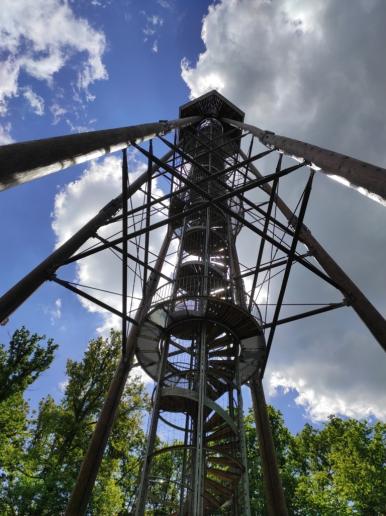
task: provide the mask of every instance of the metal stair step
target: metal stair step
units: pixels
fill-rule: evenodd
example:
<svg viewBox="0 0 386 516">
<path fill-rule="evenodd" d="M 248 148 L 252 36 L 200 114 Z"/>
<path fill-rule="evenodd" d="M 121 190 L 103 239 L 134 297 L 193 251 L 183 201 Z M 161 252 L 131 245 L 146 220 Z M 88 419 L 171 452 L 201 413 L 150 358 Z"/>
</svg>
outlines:
<svg viewBox="0 0 386 516">
<path fill-rule="evenodd" d="M 224 359 L 226 360 L 221 360 L 211 359 L 210 361 L 210 365 L 215 366 L 227 368 L 231 366 L 233 367 L 235 365 L 235 361 L 234 360 L 230 360 Z"/>
<path fill-rule="evenodd" d="M 209 431 L 223 423 L 224 420 L 223 419 L 216 411 L 204 424 L 204 430 L 205 432 Z"/>
<path fill-rule="evenodd" d="M 232 342 L 231 340 L 225 340 L 219 339 L 217 340 L 216 340 L 211 343 L 209 343 L 207 347 L 209 353 L 217 349 L 222 349 L 228 345 L 233 343 Z"/>
<path fill-rule="evenodd" d="M 228 488 L 216 481 L 207 477 L 206 477 L 204 482 L 204 486 L 207 486 L 210 490 L 215 492 L 216 493 L 222 497 L 221 505 L 227 500 L 232 497 L 233 493 L 233 489 Z"/>
<path fill-rule="evenodd" d="M 220 326 L 214 325 L 213 326 L 207 333 L 206 337 L 207 341 L 210 341 L 223 332 L 223 330 Z"/>
<path fill-rule="evenodd" d="M 210 367 L 209 370 L 211 375 L 213 375 L 218 378 L 220 378 L 226 381 L 232 380 L 234 376 L 234 372 L 225 369 Z"/>
<path fill-rule="evenodd" d="M 212 456 L 207 460 L 213 463 L 220 464 L 234 468 L 232 469 L 237 469 L 241 471 L 243 468 L 242 464 L 238 462 L 236 458 L 224 456 Z"/>
<path fill-rule="evenodd" d="M 218 377 L 208 372 L 207 375 L 208 379 L 218 392 L 219 392 L 223 391 L 224 388 L 227 389 L 227 385 L 219 380 Z"/>
<path fill-rule="evenodd" d="M 233 452 L 234 448 L 234 442 L 230 443 L 215 444 L 208 447 L 209 450 L 214 451 L 221 453 L 228 453 Z"/>
<path fill-rule="evenodd" d="M 227 481 L 234 482 L 234 481 L 238 481 L 240 477 L 240 472 L 237 473 L 220 469 L 216 468 L 207 468 L 207 473 L 210 473 Z"/>
<path fill-rule="evenodd" d="M 235 354 L 235 349 L 233 348 L 229 348 L 225 349 L 221 349 L 210 351 L 209 352 L 209 357 L 217 356 L 218 357 L 225 357 L 234 356 Z"/>
<path fill-rule="evenodd" d="M 227 425 L 225 428 L 221 428 L 217 430 L 205 438 L 205 442 L 209 442 L 224 439 L 229 436 L 233 436 L 234 434 L 233 430 Z"/>
<path fill-rule="evenodd" d="M 204 504 L 208 510 L 211 507 L 215 509 L 216 509 L 220 508 L 223 503 L 223 501 L 216 498 L 207 490 L 205 490 L 203 496 L 204 500 Z"/>
</svg>

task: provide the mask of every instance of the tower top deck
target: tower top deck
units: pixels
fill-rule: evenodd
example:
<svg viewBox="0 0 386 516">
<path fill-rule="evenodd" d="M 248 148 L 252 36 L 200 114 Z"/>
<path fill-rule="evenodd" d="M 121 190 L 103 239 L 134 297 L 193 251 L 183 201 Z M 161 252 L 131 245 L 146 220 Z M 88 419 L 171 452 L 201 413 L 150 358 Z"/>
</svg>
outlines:
<svg viewBox="0 0 386 516">
<path fill-rule="evenodd" d="M 220 118 L 224 117 L 243 122 L 244 120 L 245 113 L 214 89 L 211 91 L 199 97 L 180 106 L 179 110 L 180 118 L 198 115 Z"/>
<path fill-rule="evenodd" d="M 227 118 L 242 122 L 244 121 L 245 113 L 222 95 L 215 90 L 211 90 L 211 91 L 199 97 L 180 106 L 179 111 L 179 117 L 182 118 L 193 116 L 201 116 L 204 118 L 216 118 L 218 119 Z M 241 131 L 223 122 L 224 133 L 228 134 L 230 138 L 234 138 L 239 134 L 241 137 Z M 184 139 L 186 134 L 190 129 L 180 129 L 180 140 Z"/>
</svg>

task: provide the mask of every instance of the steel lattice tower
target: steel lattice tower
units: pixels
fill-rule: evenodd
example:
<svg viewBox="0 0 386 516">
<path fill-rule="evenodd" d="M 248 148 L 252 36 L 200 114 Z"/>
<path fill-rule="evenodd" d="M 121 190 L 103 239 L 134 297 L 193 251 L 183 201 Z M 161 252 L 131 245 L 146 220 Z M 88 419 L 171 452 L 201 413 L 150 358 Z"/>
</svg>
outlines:
<svg viewBox="0 0 386 516">
<path fill-rule="evenodd" d="M 67 516 L 85 514 L 107 441 L 112 429 L 124 387 L 134 359 L 155 382 L 146 448 L 138 480 L 138 488 L 130 514 L 145 515 L 164 482 L 173 487 L 173 502 L 160 500 L 157 514 L 202 515 L 250 515 L 247 454 L 243 424 L 243 385 L 250 387 L 258 436 L 268 512 L 273 515 L 287 514 L 264 396 L 262 380 L 277 326 L 348 305 L 352 307 L 386 351 L 386 321 L 313 236 L 303 222 L 315 170 L 340 176 L 381 199 L 386 199 L 386 170 L 321 148 L 272 133 L 244 123 L 244 113 L 217 92 L 213 91 L 180 107 L 180 119 L 4 146 L 0 148 L 0 189 L 7 188 L 107 153 L 123 149 L 122 170 L 122 193 L 110 202 L 91 220 L 0 299 L 0 320 L 5 323 L 12 312 L 46 281 L 53 281 L 122 318 L 122 356 L 108 393 L 66 511 Z M 80 286 L 57 276 L 59 268 L 110 248 L 122 258 L 121 310 L 108 305 Z M 291 267 L 295 262 L 342 294 L 343 301 L 286 317 L 280 316 Z M 271 317 L 262 316 L 256 303 L 259 275 L 283 267 Z M 278 194 L 279 179 L 301 168 L 310 170 L 295 214 Z M 241 230 L 247 228 L 258 244 L 252 267 L 240 266 L 235 242 Z M 128 267 L 130 261 L 140 268 L 142 299 L 134 317 L 128 307 Z M 126 147 L 130 145 L 148 159 L 148 170 L 129 185 Z M 150 234 L 161 227 L 167 227 L 166 235 L 155 259 L 151 259 Z M 157 475 L 156 460 L 166 456 L 174 466 L 170 479 Z M 277 154 L 275 170 L 262 176 L 254 163 Z M 155 177 L 169 185 L 169 192 L 161 196 L 152 190 Z M 155 137 L 169 150 L 161 159 L 155 155 L 152 142 Z M 172 429 L 175 439 L 160 446 L 163 428 Z M 129 207 L 129 201 L 138 191 L 143 193 L 143 205 Z M 121 233 L 102 236 L 103 229 L 118 226 Z M 265 198 L 259 202 L 247 194 L 256 190 Z M 284 165 L 284 155 L 297 157 L 298 162 Z M 268 246 L 275 250 L 268 261 L 262 262 Z M 254 154 L 256 139 L 265 147 Z M 249 137 L 249 152 L 244 151 L 242 143 Z M 141 144 L 144 139 L 151 139 L 147 150 Z M 168 140 L 165 135 L 174 130 L 174 138 Z M 297 244 L 304 244 L 307 249 L 300 252 Z M 93 245 L 79 249 L 93 238 Z"/>
<path fill-rule="evenodd" d="M 168 424 L 176 425 L 168 421 L 168 413 L 181 413 L 181 444 L 167 447 L 165 453 L 182 455 L 180 478 L 173 479 L 179 486 L 179 514 L 208 514 L 228 503 L 231 514 L 249 514 L 249 500 L 246 449 L 244 436 L 241 385 L 258 372 L 264 361 L 265 347 L 260 313 L 254 302 L 249 312 L 247 308 L 248 302 L 242 282 L 236 280 L 239 267 L 235 242 L 241 223 L 233 223 L 226 209 L 230 207 L 230 199 L 225 199 L 217 206 L 200 207 L 207 198 L 226 196 L 226 184 L 205 179 L 225 169 L 225 156 L 214 152 L 220 145 L 229 157 L 237 156 L 240 149 L 240 131 L 226 129 L 218 119 L 208 117 L 199 123 L 194 134 L 181 134 L 183 152 L 192 157 L 192 165 L 186 173 L 186 178 L 192 186 L 175 198 L 171 206 L 171 216 L 183 208 L 195 210 L 182 219 L 174 229 L 178 234 L 177 261 L 172 281 L 157 289 L 152 301 L 152 308 L 139 333 L 137 349 L 138 359 L 144 369 L 157 383 L 153 398 L 153 410 L 145 459 L 135 514 L 143 514 L 147 498 L 152 496 L 150 482 L 158 483 L 151 473 L 151 463 L 159 418 Z M 236 169 L 222 176 L 222 182 L 236 186 L 243 179 Z M 181 109 L 183 117 L 185 110 L 202 112 L 200 102 L 193 102 Z M 216 104 L 209 104 L 219 97 L 211 97 L 205 105 L 206 113 L 216 114 Z M 242 201 L 233 204 L 232 209 L 241 215 L 244 206 Z M 238 110 L 234 110 L 234 118 L 241 118 Z M 176 182 L 174 188 L 181 189 L 181 182 Z"/>
</svg>

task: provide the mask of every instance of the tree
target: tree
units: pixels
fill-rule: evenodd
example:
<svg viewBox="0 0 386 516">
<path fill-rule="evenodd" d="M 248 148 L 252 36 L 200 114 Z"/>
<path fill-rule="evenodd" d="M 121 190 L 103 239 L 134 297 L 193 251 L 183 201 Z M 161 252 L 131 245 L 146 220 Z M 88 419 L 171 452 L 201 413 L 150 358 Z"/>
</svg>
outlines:
<svg viewBox="0 0 386 516">
<path fill-rule="evenodd" d="M 15 475 L 24 474 L 23 466 L 24 446 L 30 436 L 27 419 L 29 407 L 23 396 L 26 388 L 34 382 L 49 366 L 52 362 L 57 345 L 50 338 L 45 345 L 41 345 L 46 337 L 31 333 L 23 327 L 14 333 L 8 346 L 0 344 L 0 494 L 0 514 L 8 514 L 4 508 L 7 503 L 7 486 L 13 479 Z"/>
<path fill-rule="evenodd" d="M 284 420 L 282 414 L 272 406 L 267 406 L 276 452 L 289 512 L 292 513 L 292 501 L 294 496 L 295 484 L 292 474 L 292 468 L 289 459 L 292 453 L 293 441 L 294 437 L 285 426 Z M 251 410 L 245 418 L 245 428 L 248 462 L 248 469 L 250 489 L 251 510 L 253 515 L 263 515 L 267 514 L 264 496 L 264 488 L 262 467 L 260 459 L 259 446 L 255 428 L 255 422 L 253 413 Z"/>
<path fill-rule="evenodd" d="M 82 360 L 78 362 L 69 360 L 66 368 L 68 383 L 62 400 L 57 404 L 50 395 L 41 400 L 36 417 L 30 422 L 29 429 L 30 434 L 23 444 L 22 468 L 13 472 L 8 470 L 2 492 L 3 514 L 38 515 L 50 515 L 61 514 L 65 508 L 111 380 L 119 359 L 121 344 L 120 333 L 112 332 L 109 339 L 100 338 L 91 341 Z M 89 514 L 108 515 L 121 513 L 128 502 L 128 495 L 138 479 L 139 459 L 143 449 L 145 436 L 141 428 L 142 410 L 148 406 L 148 397 L 145 393 L 143 383 L 136 379 L 132 379 L 127 382 L 117 418 L 96 482 L 89 510 Z"/>
<path fill-rule="evenodd" d="M 346 515 L 361 514 L 370 516 L 384 514 L 386 510 L 386 425 L 380 422 L 371 423 L 352 419 L 342 419 L 332 415 L 322 430 L 317 431 L 308 425 L 294 439 L 294 458 L 293 462 L 294 472 L 298 479 L 296 488 L 297 510 L 296 514 L 312 515 L 327 514 Z"/>
<path fill-rule="evenodd" d="M 2 344 L 0 344 L 0 403 L 9 398 L 16 393 L 24 393 L 25 389 L 37 379 L 41 373 L 47 369 L 51 363 L 54 357 L 54 353 L 58 346 L 54 343 L 52 339 L 48 340 L 45 348 L 39 344 L 47 337 L 36 334 L 31 334 L 24 326 L 20 329 L 15 331 L 7 348 Z"/>
<path fill-rule="evenodd" d="M 36 414 L 29 415 L 29 406 L 23 398 L 24 390 L 51 364 L 56 346 L 50 339 L 43 347 L 44 337 L 31 334 L 23 327 L 15 333 L 8 347 L 0 346 L 0 374 L 3 382 L 0 405 L 0 515 L 58 515 L 63 513 L 120 356 L 121 338 L 119 333 L 112 332 L 109 339 L 100 338 L 91 341 L 81 361 L 68 360 L 66 369 L 68 382 L 62 399 L 57 403 L 50 395 L 42 399 Z M 360 421 L 332 416 L 320 430 L 308 424 L 295 436 L 286 427 L 281 413 L 270 406 L 268 408 L 289 514 L 302 516 L 337 515 L 385 515 L 386 508 L 386 424 L 379 422 Z M 130 514 L 136 495 L 146 438 L 143 428 L 143 410 L 150 411 L 150 401 L 143 384 L 138 378 L 130 378 L 127 383 L 115 425 L 102 462 L 88 510 L 88 515 L 115 516 Z M 149 492 L 148 507 L 151 514 L 169 514 L 178 509 L 179 482 L 181 474 L 182 454 L 155 453 L 151 470 L 152 483 Z M 264 499 L 262 472 L 253 416 L 250 411 L 245 420 L 252 515 L 267 515 Z M 157 439 L 156 449 L 161 449 L 167 444 Z"/>
<path fill-rule="evenodd" d="M 343 419 L 332 415 L 320 431 L 308 424 L 296 435 L 292 435 L 285 426 L 281 413 L 272 407 L 268 408 L 289 514 L 309 516 L 329 515 L 343 516 L 356 514 L 370 516 L 383 515 L 386 511 L 386 425 L 380 422 L 358 421 L 354 419 Z M 246 417 L 246 431 L 249 465 L 249 473 L 252 513 L 258 515 L 266 515 L 261 466 L 252 413 Z"/>
</svg>

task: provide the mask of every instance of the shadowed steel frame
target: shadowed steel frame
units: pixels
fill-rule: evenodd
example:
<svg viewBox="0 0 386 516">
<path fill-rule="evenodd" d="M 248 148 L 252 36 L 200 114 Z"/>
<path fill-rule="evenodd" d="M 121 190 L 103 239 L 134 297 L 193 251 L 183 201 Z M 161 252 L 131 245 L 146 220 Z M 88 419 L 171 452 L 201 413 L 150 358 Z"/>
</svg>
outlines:
<svg viewBox="0 0 386 516">
<path fill-rule="evenodd" d="M 128 187 L 123 178 L 121 195 L 111 201 L 90 221 L 0 299 L 0 320 L 4 322 L 43 282 L 51 279 L 80 294 L 79 289 L 55 277 L 56 270 L 63 265 L 87 255 L 87 253 L 74 254 L 100 227 L 122 218 L 122 228 L 127 227 L 127 202 L 123 215 L 116 215 L 122 207 L 122 201 L 129 198 L 147 182 L 146 223 L 145 229 L 127 234 L 123 228 L 123 238 L 103 243 L 94 252 L 125 242 L 142 232 L 148 235 L 150 231 L 165 224 L 170 226 L 155 266 L 149 266 L 148 239 L 145 248 L 144 270 L 149 270 L 148 284 L 135 318 L 131 319 L 126 313 L 127 307 L 123 302 L 122 312 L 116 311 L 124 319 L 123 334 L 127 321 L 134 322 L 123 346 L 122 358 L 112 383 L 70 501 L 66 514 L 81 514 L 85 512 L 125 383 L 131 367 L 139 327 L 149 308 L 149 304 L 158 282 L 171 239 L 170 223 L 189 214 L 189 209 L 176 216 L 170 216 L 160 223 L 150 224 L 150 207 L 172 198 L 188 188 L 194 189 L 207 199 L 200 207 L 219 206 L 223 200 L 238 196 L 245 201 L 244 193 L 257 186 L 269 194 L 269 204 L 266 211 L 248 199 L 247 205 L 267 218 L 262 231 L 228 208 L 228 215 L 247 227 L 262 238 L 261 247 L 266 241 L 280 248 L 280 243 L 267 234 L 268 223 L 272 218 L 272 204 L 276 205 L 292 226 L 293 244 L 291 249 L 281 246 L 288 257 L 281 262 L 287 265 L 286 278 L 289 273 L 292 261 L 297 261 L 340 290 L 345 297 L 342 303 L 333 303 L 321 308 L 279 320 L 280 302 L 273 321 L 264 326 L 271 329 L 272 338 L 277 325 L 351 304 L 382 347 L 386 351 L 386 321 L 313 236 L 304 224 L 301 216 L 297 217 L 277 194 L 275 185 L 280 177 L 307 164 L 315 165 L 328 174 L 338 175 L 382 199 L 386 198 L 386 170 L 318 147 L 271 133 L 229 118 L 223 118 L 224 122 L 254 135 L 271 150 L 254 156 L 247 155 L 240 150 L 242 160 L 215 175 L 214 179 L 221 184 L 221 175 L 238 167 L 246 166 L 257 179 L 246 181 L 245 185 L 216 198 L 208 195 L 202 187 L 210 180 L 205 177 L 197 183 L 191 183 L 166 161 L 177 152 L 185 159 L 195 162 L 176 143 L 172 144 L 161 137 L 170 130 L 194 127 L 204 116 L 192 116 L 168 122 L 162 121 L 156 123 L 13 144 L 0 147 L 0 189 L 12 187 L 118 149 L 125 149 L 130 143 L 148 158 L 149 169 Z M 261 447 L 268 505 L 272 515 L 285 510 L 285 503 L 278 485 L 277 467 L 272 446 L 269 427 L 265 415 L 265 402 L 260 378 L 250 381 Z M 299 165 L 282 170 L 279 164 L 275 174 L 262 177 L 252 162 L 273 150 L 278 150 L 305 160 Z M 183 187 L 158 199 L 152 199 L 150 189 L 151 179 L 160 168 L 182 182 Z M 154 156 L 151 147 L 149 152 L 138 146 L 139 142 L 158 135 L 171 150 L 161 159 Z M 254 274 L 254 289 L 258 272 L 265 269 L 261 264 L 261 250 L 255 270 L 238 275 Z M 310 249 L 305 255 L 295 254 L 297 239 Z M 311 255 L 319 262 L 326 274 L 310 264 L 305 258 Z M 123 244 L 124 263 L 123 268 L 127 263 L 127 249 Z M 225 152 L 219 145 L 215 152 Z M 277 507 L 274 500 L 275 496 L 279 501 Z M 123 171 L 126 158 L 124 154 Z"/>
</svg>

